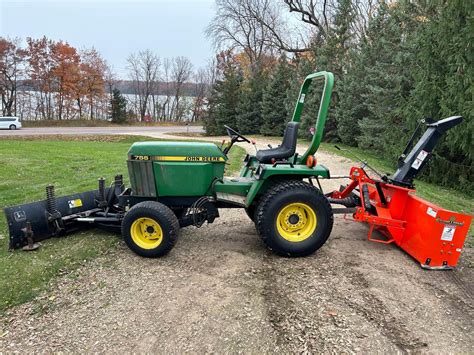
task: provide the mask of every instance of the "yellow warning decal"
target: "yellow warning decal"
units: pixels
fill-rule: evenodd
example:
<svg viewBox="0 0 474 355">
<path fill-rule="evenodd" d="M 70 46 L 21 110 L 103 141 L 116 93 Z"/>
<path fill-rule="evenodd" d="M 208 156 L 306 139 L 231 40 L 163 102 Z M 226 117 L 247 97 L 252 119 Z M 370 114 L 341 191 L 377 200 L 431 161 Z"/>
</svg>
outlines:
<svg viewBox="0 0 474 355">
<path fill-rule="evenodd" d="M 153 160 L 162 161 L 176 161 L 195 162 L 225 162 L 225 158 L 223 157 L 198 156 L 153 156 L 152 158 Z"/>
<path fill-rule="evenodd" d="M 80 199 L 75 199 L 73 200 L 69 200 L 68 202 L 69 208 L 73 208 L 82 207 L 83 205 L 82 200 Z"/>
</svg>

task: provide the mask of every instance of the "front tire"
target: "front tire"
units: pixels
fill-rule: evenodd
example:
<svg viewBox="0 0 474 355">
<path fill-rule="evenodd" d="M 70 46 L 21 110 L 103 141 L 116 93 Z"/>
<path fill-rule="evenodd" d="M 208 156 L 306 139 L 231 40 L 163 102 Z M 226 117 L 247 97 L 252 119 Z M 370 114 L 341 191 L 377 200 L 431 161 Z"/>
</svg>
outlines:
<svg viewBox="0 0 474 355">
<path fill-rule="evenodd" d="M 164 255 L 172 249 L 177 239 L 179 231 L 179 223 L 177 218 L 171 209 L 161 203 L 154 201 L 146 201 L 137 204 L 130 209 L 125 216 L 122 222 L 122 234 L 125 242 L 130 249 L 140 256 L 154 258 Z"/>
<path fill-rule="evenodd" d="M 292 257 L 298 257 L 312 254 L 324 244 L 332 231 L 333 221 L 333 215 L 331 207 L 326 197 L 315 187 L 299 180 L 290 180 L 279 183 L 268 190 L 259 204 L 256 215 L 256 224 L 260 237 L 269 249 L 280 255 Z"/>
<path fill-rule="evenodd" d="M 16 130 L 16 125 L 13 125 L 13 124 L 9 126 L 9 129 L 12 130 Z"/>
</svg>

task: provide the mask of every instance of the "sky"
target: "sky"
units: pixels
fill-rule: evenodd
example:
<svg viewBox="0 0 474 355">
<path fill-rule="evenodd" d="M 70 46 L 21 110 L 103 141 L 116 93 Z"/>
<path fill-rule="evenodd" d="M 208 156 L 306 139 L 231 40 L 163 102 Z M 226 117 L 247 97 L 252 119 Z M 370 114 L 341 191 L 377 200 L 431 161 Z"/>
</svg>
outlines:
<svg viewBox="0 0 474 355">
<path fill-rule="evenodd" d="M 129 54 L 142 50 L 149 49 L 161 57 L 187 56 L 196 68 L 205 66 L 214 53 L 211 41 L 205 37 L 204 31 L 214 14 L 214 0 L 87 0 L 35 0 L 0 0 L 0 36 L 12 38 L 19 37 L 23 39 L 27 37 L 39 38 L 45 36 L 54 40 L 62 40 L 79 49 L 95 47 L 102 55 L 120 78 L 127 78 L 126 59 Z"/>
</svg>

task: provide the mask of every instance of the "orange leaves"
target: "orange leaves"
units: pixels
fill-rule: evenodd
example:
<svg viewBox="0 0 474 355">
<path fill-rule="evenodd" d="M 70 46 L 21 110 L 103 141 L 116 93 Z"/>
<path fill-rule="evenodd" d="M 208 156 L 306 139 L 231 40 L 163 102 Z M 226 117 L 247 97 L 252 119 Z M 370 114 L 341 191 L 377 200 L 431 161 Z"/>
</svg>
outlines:
<svg viewBox="0 0 474 355">
<path fill-rule="evenodd" d="M 80 58 L 75 48 L 70 46 L 68 43 L 58 42 L 51 47 L 51 59 L 53 64 L 52 67 L 51 74 L 54 79 L 55 89 L 59 94 L 61 98 L 66 97 L 71 98 L 75 96 L 76 87 L 79 77 L 79 70 Z"/>
<path fill-rule="evenodd" d="M 93 47 L 92 49 L 81 52 L 80 76 L 85 86 L 85 94 L 91 98 L 104 95 L 105 90 L 105 74 L 107 69 L 107 65 L 105 61 Z"/>
<path fill-rule="evenodd" d="M 34 87 L 42 93 L 40 97 L 40 106 L 43 118 L 51 118 L 55 115 L 61 120 L 66 107 L 68 116 L 77 111 L 80 119 L 82 115 L 82 102 L 86 99 L 92 117 L 94 101 L 104 98 L 105 92 L 105 74 L 107 70 L 107 65 L 105 61 L 95 49 L 79 51 L 66 42 L 60 41 L 56 42 L 44 37 L 40 39 L 27 38 L 27 48 L 30 78 Z M 55 99 L 56 113 L 53 113 L 51 99 L 53 95 Z"/>
</svg>

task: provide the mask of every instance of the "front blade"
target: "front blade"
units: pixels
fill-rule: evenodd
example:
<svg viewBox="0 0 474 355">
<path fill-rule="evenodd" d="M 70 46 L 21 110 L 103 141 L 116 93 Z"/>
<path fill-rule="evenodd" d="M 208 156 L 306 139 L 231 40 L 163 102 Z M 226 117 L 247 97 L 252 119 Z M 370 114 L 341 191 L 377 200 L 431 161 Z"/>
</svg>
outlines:
<svg viewBox="0 0 474 355">
<path fill-rule="evenodd" d="M 5 208 L 4 210 L 8 224 L 10 237 L 9 248 L 14 249 L 20 248 L 28 243 L 24 230 L 28 221 L 30 222 L 33 233 L 33 241 L 37 242 L 57 235 L 56 230 L 52 224 L 48 222 L 47 205 L 47 201 L 44 200 Z M 89 191 L 65 196 L 57 197 L 56 200 L 57 209 L 63 218 L 76 214 L 92 210 L 97 208 L 96 201 L 97 190 Z M 71 231 L 71 222 L 64 221 L 65 229 L 60 234 L 64 234 Z"/>
</svg>

